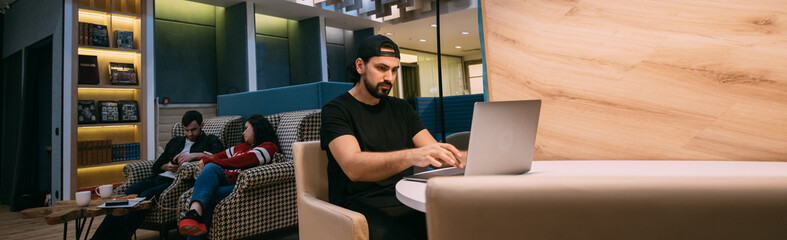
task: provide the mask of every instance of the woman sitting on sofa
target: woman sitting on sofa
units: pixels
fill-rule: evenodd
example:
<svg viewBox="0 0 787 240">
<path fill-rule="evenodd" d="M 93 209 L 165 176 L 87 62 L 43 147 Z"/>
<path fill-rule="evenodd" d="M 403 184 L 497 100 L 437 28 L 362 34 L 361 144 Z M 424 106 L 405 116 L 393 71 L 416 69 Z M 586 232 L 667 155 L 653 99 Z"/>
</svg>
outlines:
<svg viewBox="0 0 787 240">
<path fill-rule="evenodd" d="M 268 120 L 259 114 L 251 115 L 246 121 L 243 133 L 244 142 L 217 154 L 202 158 L 197 165 L 203 168 L 196 180 L 189 208 L 190 209 L 179 223 L 179 232 L 183 235 L 190 235 L 189 239 L 206 234 L 211 222 L 211 218 L 215 205 L 231 193 L 235 186 L 235 182 L 241 170 L 253 167 L 272 163 L 274 154 L 279 152 L 278 147 L 279 142 L 274 130 Z"/>
</svg>

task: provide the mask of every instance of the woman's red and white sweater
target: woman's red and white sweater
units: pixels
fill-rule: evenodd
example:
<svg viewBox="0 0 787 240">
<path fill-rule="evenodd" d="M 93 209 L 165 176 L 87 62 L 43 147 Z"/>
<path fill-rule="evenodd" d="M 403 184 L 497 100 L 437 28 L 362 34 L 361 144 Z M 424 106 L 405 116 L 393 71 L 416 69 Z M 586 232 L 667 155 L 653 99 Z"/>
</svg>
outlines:
<svg viewBox="0 0 787 240">
<path fill-rule="evenodd" d="M 265 142 L 251 149 L 249 143 L 242 143 L 227 149 L 225 151 L 215 154 L 213 158 L 202 157 L 203 164 L 213 163 L 218 165 L 225 169 L 225 173 L 230 183 L 235 183 L 241 170 L 253 167 L 272 163 L 274 154 L 280 151 L 275 144 L 269 142 Z"/>
</svg>

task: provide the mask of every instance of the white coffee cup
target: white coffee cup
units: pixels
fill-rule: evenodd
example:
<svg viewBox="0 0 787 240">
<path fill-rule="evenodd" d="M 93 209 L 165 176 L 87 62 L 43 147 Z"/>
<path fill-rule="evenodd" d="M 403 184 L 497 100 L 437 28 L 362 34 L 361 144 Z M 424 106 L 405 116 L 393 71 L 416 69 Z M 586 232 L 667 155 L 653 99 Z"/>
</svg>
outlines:
<svg viewBox="0 0 787 240">
<path fill-rule="evenodd" d="M 83 207 L 88 206 L 90 201 L 92 192 L 90 191 L 80 191 L 79 193 L 78 191 L 75 195 L 76 204 L 81 207 Z"/>
<path fill-rule="evenodd" d="M 102 198 L 106 198 L 104 199 L 111 197 L 112 195 L 113 186 L 108 184 L 109 185 L 102 185 L 96 188 L 96 194 L 100 196 Z"/>
</svg>

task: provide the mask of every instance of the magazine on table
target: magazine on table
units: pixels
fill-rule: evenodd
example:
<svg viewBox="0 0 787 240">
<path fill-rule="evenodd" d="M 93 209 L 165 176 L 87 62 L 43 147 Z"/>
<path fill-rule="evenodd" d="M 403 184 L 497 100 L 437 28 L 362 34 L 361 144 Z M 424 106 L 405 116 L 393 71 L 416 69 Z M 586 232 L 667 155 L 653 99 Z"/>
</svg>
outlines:
<svg viewBox="0 0 787 240">
<path fill-rule="evenodd" d="M 145 197 L 135 197 L 131 198 L 125 197 L 121 197 L 119 198 L 115 198 L 104 203 L 98 206 L 98 208 L 127 208 L 136 206 L 141 201 L 145 200 Z"/>
</svg>

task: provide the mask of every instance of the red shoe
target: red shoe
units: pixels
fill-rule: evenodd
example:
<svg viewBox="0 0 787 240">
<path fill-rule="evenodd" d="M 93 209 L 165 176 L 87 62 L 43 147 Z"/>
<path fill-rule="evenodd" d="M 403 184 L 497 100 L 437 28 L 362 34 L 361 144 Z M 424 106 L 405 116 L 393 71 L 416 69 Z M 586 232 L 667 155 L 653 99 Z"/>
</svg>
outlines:
<svg viewBox="0 0 787 240">
<path fill-rule="evenodd" d="M 194 210 L 190 210 L 183 219 L 179 222 L 178 227 L 180 235 L 199 236 L 206 234 L 207 230 L 205 224 L 201 223 L 201 216 Z"/>
</svg>

